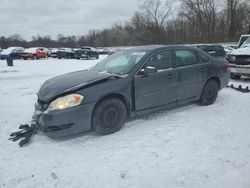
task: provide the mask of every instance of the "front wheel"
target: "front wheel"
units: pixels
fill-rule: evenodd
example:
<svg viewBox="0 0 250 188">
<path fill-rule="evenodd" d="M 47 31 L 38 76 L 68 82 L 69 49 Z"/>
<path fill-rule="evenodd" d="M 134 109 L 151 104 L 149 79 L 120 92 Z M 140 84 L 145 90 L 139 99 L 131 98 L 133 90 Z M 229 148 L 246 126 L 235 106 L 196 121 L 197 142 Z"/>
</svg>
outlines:
<svg viewBox="0 0 250 188">
<path fill-rule="evenodd" d="M 125 122 L 127 117 L 127 110 L 125 105 L 121 100 L 114 98 L 107 98 L 99 103 L 95 109 L 92 116 L 92 127 L 93 129 L 96 133 L 104 135 L 113 133 L 121 129 Z"/>
<path fill-rule="evenodd" d="M 218 93 L 219 87 L 216 81 L 214 80 L 209 80 L 205 85 L 203 89 L 202 94 L 199 101 L 201 105 L 210 105 L 214 103 L 217 97 Z"/>
</svg>

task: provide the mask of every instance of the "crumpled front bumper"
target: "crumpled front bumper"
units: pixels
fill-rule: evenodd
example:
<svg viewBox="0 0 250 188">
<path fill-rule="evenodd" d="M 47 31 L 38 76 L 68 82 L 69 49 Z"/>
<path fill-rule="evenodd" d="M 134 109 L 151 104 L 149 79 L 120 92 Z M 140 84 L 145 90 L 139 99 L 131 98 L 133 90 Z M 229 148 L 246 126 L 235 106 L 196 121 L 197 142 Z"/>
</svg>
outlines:
<svg viewBox="0 0 250 188">
<path fill-rule="evenodd" d="M 33 114 L 32 121 L 31 123 L 36 124 L 39 128 L 42 131 L 48 136 L 54 138 L 59 137 L 70 136 L 79 133 L 91 130 L 91 122 L 92 112 L 94 107 L 94 103 L 90 103 L 88 104 L 80 105 L 78 106 L 62 110 L 47 111 L 40 111 L 41 107 L 37 104 L 36 103 L 35 109 L 35 113 Z"/>
<path fill-rule="evenodd" d="M 230 64 L 230 71 L 232 74 L 246 76 L 250 76 L 250 65 L 240 65 Z"/>
</svg>

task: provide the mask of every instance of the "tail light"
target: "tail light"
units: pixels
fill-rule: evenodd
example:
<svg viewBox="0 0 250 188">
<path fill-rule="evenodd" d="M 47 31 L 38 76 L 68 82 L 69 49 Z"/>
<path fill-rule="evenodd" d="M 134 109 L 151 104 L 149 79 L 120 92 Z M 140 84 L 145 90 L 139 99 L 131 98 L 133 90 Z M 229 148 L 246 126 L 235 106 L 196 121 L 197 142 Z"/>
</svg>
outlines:
<svg viewBox="0 0 250 188">
<path fill-rule="evenodd" d="M 228 71 L 230 70 L 230 65 L 227 60 L 225 60 L 225 64 Z"/>
</svg>

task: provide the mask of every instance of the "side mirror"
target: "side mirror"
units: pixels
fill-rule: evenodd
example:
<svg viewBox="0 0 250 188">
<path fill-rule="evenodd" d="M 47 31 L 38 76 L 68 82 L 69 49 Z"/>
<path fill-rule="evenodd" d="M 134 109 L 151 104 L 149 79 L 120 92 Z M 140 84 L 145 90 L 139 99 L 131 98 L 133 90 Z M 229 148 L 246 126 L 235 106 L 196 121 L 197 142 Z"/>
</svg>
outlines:
<svg viewBox="0 0 250 188">
<path fill-rule="evenodd" d="M 147 67 L 140 70 L 140 74 L 143 75 L 147 75 L 157 73 L 157 69 L 155 67 L 147 66 Z"/>
<path fill-rule="evenodd" d="M 216 54 L 216 51 L 208 51 L 209 54 L 212 55 Z"/>
</svg>

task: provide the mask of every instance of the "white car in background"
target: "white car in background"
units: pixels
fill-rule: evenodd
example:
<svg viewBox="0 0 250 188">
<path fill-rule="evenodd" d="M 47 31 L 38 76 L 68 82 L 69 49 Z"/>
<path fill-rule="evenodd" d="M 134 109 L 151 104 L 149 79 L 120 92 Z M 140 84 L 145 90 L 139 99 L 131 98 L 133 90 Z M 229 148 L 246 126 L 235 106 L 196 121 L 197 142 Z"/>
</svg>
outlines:
<svg viewBox="0 0 250 188">
<path fill-rule="evenodd" d="M 231 78 L 236 79 L 240 79 L 242 75 L 243 76 L 250 76 L 250 35 L 242 35 L 241 39 L 240 37 L 239 45 L 238 43 L 239 48 L 236 49 L 231 51 L 227 56 L 227 59 L 230 65 Z"/>
</svg>

